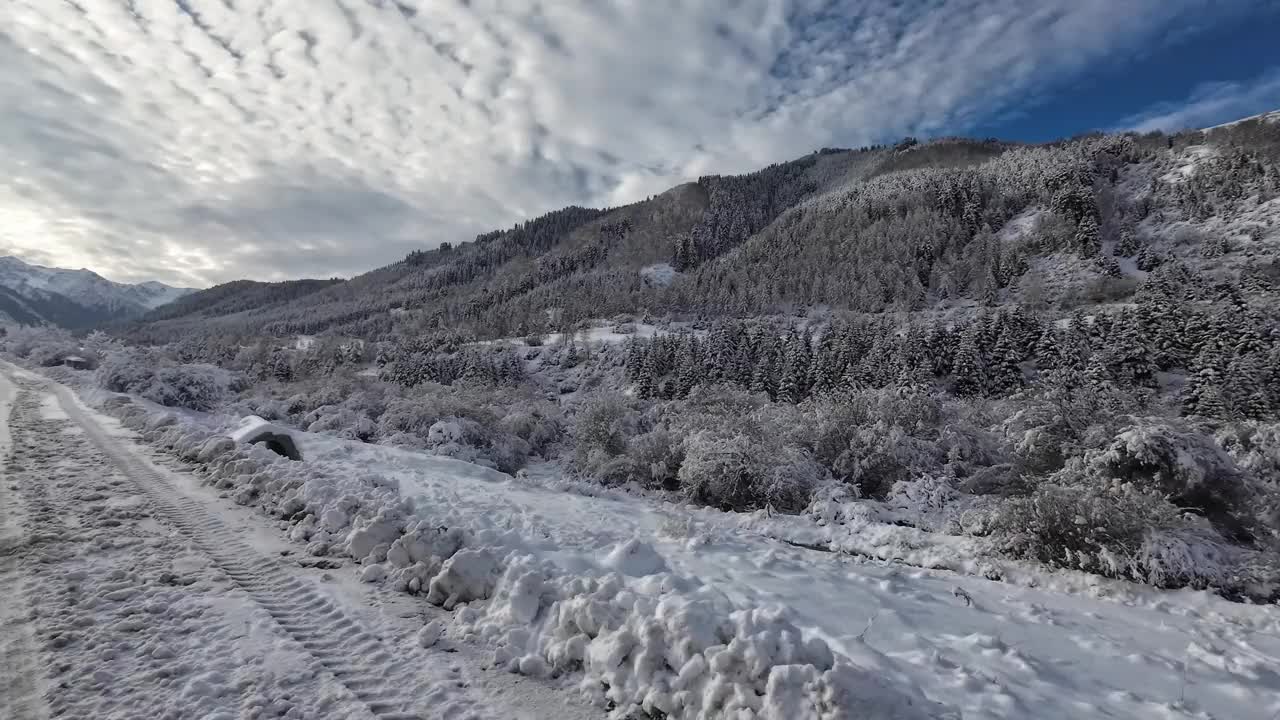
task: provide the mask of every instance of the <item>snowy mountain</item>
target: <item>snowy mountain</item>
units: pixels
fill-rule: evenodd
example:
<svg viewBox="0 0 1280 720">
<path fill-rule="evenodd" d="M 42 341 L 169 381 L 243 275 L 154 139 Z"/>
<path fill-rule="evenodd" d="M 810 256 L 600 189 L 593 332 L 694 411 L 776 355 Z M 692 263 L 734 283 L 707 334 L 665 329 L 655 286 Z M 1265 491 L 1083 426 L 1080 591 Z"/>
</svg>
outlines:
<svg viewBox="0 0 1280 720">
<path fill-rule="evenodd" d="M 45 323 L 70 328 L 79 328 L 138 316 L 195 291 L 189 288 L 177 288 L 155 281 L 133 284 L 112 282 L 87 269 L 74 270 L 33 265 L 11 256 L 0 257 L 0 310 L 14 322 L 27 325 Z"/>
<path fill-rule="evenodd" d="M 559 323 L 627 314 L 693 314 L 703 318 L 787 315 L 798 309 L 861 313 L 948 310 L 974 303 L 990 306 L 1018 302 L 1065 312 L 1080 305 L 1125 301 L 1155 266 L 1183 267 L 1207 287 L 1229 287 L 1244 281 L 1269 288 L 1280 267 L 1280 204 L 1272 196 L 1280 176 L 1272 166 L 1280 150 L 1280 124 L 1263 115 L 1210 130 L 1164 135 L 1089 135 L 1041 145 L 958 138 L 848 149 L 828 148 L 742 176 L 705 176 L 629 206 L 600 209 L 570 207 L 464 242 L 412 253 L 402 261 L 341 282 L 271 290 L 245 283 L 218 286 L 142 319 L 135 338 L 162 343 L 197 332 L 284 336 L 327 332 L 384 341 L 429 326 L 447 327 L 481 339 L 560 331 Z"/>
</svg>

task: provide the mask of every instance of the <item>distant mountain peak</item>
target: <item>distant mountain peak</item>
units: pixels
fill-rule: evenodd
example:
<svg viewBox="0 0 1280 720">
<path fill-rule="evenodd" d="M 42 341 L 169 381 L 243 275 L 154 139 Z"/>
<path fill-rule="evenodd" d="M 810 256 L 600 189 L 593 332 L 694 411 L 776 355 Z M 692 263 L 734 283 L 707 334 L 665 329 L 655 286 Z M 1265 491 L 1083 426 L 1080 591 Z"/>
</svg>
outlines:
<svg viewBox="0 0 1280 720">
<path fill-rule="evenodd" d="M 13 256 L 0 256 L 0 286 L 7 290 L 6 297 L 22 299 L 21 312 L 6 312 L 10 320 L 23 324 L 41 321 L 74 329 L 136 317 L 194 291 L 190 288 L 178 288 L 156 281 L 133 284 L 114 282 L 87 268 L 71 269 L 51 267 L 30 263 Z"/>
</svg>

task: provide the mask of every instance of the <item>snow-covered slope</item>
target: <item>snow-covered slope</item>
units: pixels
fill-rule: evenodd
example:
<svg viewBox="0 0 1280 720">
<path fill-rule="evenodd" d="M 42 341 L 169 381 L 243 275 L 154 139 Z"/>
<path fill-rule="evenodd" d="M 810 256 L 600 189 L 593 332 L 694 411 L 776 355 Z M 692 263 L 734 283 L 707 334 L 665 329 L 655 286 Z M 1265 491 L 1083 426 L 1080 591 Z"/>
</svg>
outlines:
<svg viewBox="0 0 1280 720">
<path fill-rule="evenodd" d="M 1230 127 L 1252 120 L 1259 120 L 1265 122 L 1280 122 L 1280 110 L 1276 110 L 1244 118 L 1204 129 L 1206 131 Z"/>
<path fill-rule="evenodd" d="M 87 269 L 74 270 L 33 265 L 11 256 L 0 257 L 0 286 L 25 299 L 32 314 L 42 317 L 46 322 L 67 327 L 83 327 L 105 321 L 136 316 L 190 293 L 193 289 L 172 287 L 156 281 L 133 284 L 112 282 Z M 43 312 L 42 306 L 58 306 L 57 311 Z"/>
</svg>

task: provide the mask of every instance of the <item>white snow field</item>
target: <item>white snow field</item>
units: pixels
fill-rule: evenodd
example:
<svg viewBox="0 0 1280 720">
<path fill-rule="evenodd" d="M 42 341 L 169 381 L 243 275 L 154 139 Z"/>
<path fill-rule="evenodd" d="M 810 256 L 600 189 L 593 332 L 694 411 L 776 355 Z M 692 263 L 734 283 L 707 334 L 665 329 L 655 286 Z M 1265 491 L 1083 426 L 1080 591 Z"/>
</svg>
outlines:
<svg viewBox="0 0 1280 720">
<path fill-rule="evenodd" d="M 975 541 L 872 522 L 851 505 L 832 503 L 810 517 L 771 517 L 699 510 L 560 480 L 517 478 L 461 461 L 295 431 L 305 462 L 294 462 L 218 435 L 240 419 L 181 416 L 99 392 L 85 395 L 120 422 L 90 410 L 66 388 L 9 367 L 13 453 L 4 468 L 5 518 L 21 502 L 17 535 L 7 519 L 0 589 L 41 612 L 3 610 L 6 659 L 0 666 L 0 717 L 107 717 L 128 707 L 125 717 L 439 717 L 830 719 L 879 718 L 1199 718 L 1273 720 L 1280 715 L 1280 609 L 1233 603 L 1203 592 L 1163 592 L 1124 583 L 982 559 Z M 822 552 L 802 546 L 833 546 L 848 552 Z M 64 417 L 45 406 L 53 394 Z"/>
</svg>

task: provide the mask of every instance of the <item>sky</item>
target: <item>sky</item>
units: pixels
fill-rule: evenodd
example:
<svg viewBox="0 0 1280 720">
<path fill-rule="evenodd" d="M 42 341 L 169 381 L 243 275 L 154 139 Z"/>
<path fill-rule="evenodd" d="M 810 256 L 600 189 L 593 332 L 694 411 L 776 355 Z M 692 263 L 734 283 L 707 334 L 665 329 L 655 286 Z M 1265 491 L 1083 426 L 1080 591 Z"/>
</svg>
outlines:
<svg viewBox="0 0 1280 720">
<path fill-rule="evenodd" d="M 1280 107 L 1280 0 L 335 0 L 2 0 L 0 10 L 0 252 L 45 265 L 92 269 L 118 282 L 150 280 L 197 288 L 231 280 L 350 276 L 446 241 L 456 243 L 566 205 L 615 206 L 638 200 L 700 175 L 747 171 L 828 146 L 858 146 L 912 136 L 969 135 L 1038 142 L 1091 130 L 1202 128 Z"/>
</svg>

